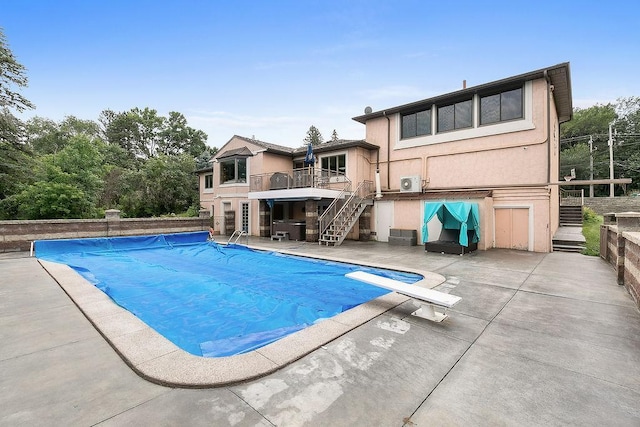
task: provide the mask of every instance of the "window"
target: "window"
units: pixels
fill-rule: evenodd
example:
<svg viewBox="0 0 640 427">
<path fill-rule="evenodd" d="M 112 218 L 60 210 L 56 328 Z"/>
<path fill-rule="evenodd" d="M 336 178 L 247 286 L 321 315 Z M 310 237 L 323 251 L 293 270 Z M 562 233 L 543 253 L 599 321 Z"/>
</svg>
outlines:
<svg viewBox="0 0 640 427">
<path fill-rule="evenodd" d="M 220 180 L 221 184 L 230 183 L 246 183 L 247 173 L 247 158 L 236 158 L 226 159 L 220 162 L 221 178 Z"/>
<path fill-rule="evenodd" d="M 414 113 L 402 115 L 402 133 L 401 137 L 402 139 L 431 134 L 431 110 L 425 110 Z"/>
<path fill-rule="evenodd" d="M 472 127 L 473 123 L 472 118 L 472 100 L 466 100 L 461 102 L 440 107 L 438 107 L 438 132 L 444 132 L 456 129 L 460 129 Z"/>
<path fill-rule="evenodd" d="M 205 175 L 205 189 L 209 189 L 213 188 L 213 174 L 209 174 Z"/>
<path fill-rule="evenodd" d="M 480 125 L 523 118 L 523 104 L 522 87 L 517 89 L 506 91 L 496 94 L 480 97 Z"/>
<path fill-rule="evenodd" d="M 346 157 L 345 153 L 340 155 L 322 157 L 321 162 L 321 166 L 323 173 L 327 173 L 329 170 L 330 175 L 345 174 L 346 176 Z"/>
</svg>

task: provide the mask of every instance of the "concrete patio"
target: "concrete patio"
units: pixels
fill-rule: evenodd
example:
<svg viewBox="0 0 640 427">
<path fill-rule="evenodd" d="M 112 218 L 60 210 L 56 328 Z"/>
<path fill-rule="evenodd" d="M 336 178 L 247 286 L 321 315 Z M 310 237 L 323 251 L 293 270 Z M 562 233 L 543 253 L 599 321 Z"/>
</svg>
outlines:
<svg viewBox="0 0 640 427">
<path fill-rule="evenodd" d="M 640 425 L 640 314 L 623 287 L 617 285 L 614 271 L 602 259 L 570 253 L 547 254 L 494 250 L 460 256 L 425 253 L 421 247 L 401 247 L 378 243 L 348 242 L 334 249 L 307 243 L 251 239 L 250 244 L 310 254 L 424 269 L 444 275 L 448 279 L 438 289 L 464 298 L 440 325 L 410 316 L 415 307 L 410 301 L 388 311 L 277 372 L 254 381 L 216 389 L 174 389 L 153 384 L 135 375 L 35 259 L 16 253 L 0 256 L 0 425 L 154 425 L 316 426 L 538 425 Z"/>
</svg>

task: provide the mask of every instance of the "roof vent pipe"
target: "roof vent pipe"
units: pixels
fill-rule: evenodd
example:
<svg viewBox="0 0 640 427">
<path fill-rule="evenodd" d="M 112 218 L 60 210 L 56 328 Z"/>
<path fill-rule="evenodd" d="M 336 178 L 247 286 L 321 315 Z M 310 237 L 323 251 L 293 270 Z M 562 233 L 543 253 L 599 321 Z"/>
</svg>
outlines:
<svg viewBox="0 0 640 427">
<path fill-rule="evenodd" d="M 467 87 L 467 83 L 465 78 L 462 83 L 463 89 L 466 89 Z"/>
</svg>

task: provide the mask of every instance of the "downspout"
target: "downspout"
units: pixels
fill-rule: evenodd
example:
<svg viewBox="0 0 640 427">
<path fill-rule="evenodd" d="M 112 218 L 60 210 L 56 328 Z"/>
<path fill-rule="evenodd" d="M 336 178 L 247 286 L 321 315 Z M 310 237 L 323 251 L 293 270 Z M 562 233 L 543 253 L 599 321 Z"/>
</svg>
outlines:
<svg viewBox="0 0 640 427">
<path fill-rule="evenodd" d="M 386 111 L 383 111 L 383 115 L 387 120 L 387 190 L 391 190 L 390 181 L 390 120 L 386 113 Z"/>
<path fill-rule="evenodd" d="M 547 181 L 549 184 L 551 177 L 550 171 L 551 165 L 551 133 L 550 129 L 551 121 L 550 108 L 551 102 L 551 98 L 550 94 L 552 90 L 551 88 L 550 79 L 548 75 L 548 71 L 544 69 L 544 77 L 546 81 L 547 85 L 547 132 L 548 154 Z"/>
<path fill-rule="evenodd" d="M 380 171 L 379 164 L 380 158 L 379 151 L 380 153 L 380 149 L 379 146 L 376 152 L 376 161 L 375 182 L 375 189 L 376 193 L 375 198 L 378 199 L 382 198 L 381 188 L 380 177 Z"/>
<path fill-rule="evenodd" d="M 544 77 L 546 81 L 547 87 L 547 133 L 548 153 L 547 182 L 550 186 L 551 178 L 551 171 L 550 173 L 551 165 L 551 132 L 550 128 L 551 124 L 551 86 L 550 79 L 548 75 L 548 72 L 545 68 L 544 73 Z M 548 229 L 548 247 L 551 252 L 553 251 L 553 234 L 555 234 L 555 230 L 551 231 L 551 226 L 552 204 L 550 199 L 549 204 L 549 210 L 548 214 L 549 218 Z M 552 190 L 549 188 L 549 194 Z M 559 205 L 559 199 L 558 202 Z"/>
</svg>

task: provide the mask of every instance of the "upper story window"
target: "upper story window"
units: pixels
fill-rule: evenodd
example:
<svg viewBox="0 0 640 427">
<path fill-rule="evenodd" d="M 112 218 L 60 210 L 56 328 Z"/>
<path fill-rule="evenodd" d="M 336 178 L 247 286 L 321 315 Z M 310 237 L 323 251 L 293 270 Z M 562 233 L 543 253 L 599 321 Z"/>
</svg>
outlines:
<svg viewBox="0 0 640 427">
<path fill-rule="evenodd" d="M 402 139 L 431 134 L 431 109 L 425 110 L 409 114 L 402 115 L 402 133 L 401 137 Z"/>
<path fill-rule="evenodd" d="M 213 188 L 213 174 L 208 174 L 204 176 L 205 180 L 205 189 L 209 189 Z"/>
<path fill-rule="evenodd" d="M 327 156 L 321 158 L 321 168 L 325 174 L 327 170 L 332 175 L 342 174 L 346 175 L 346 154 L 339 154 L 341 155 Z"/>
<path fill-rule="evenodd" d="M 221 184 L 234 183 L 247 183 L 247 157 L 235 157 L 220 161 L 220 180 Z"/>
<path fill-rule="evenodd" d="M 518 88 L 511 90 L 505 91 L 495 94 L 480 97 L 480 124 L 482 125 L 523 118 L 523 92 L 522 88 Z"/>
<path fill-rule="evenodd" d="M 473 104 L 471 99 L 448 105 L 442 106 L 437 108 L 437 131 L 442 132 L 473 127 L 472 113 L 473 109 Z"/>
</svg>

